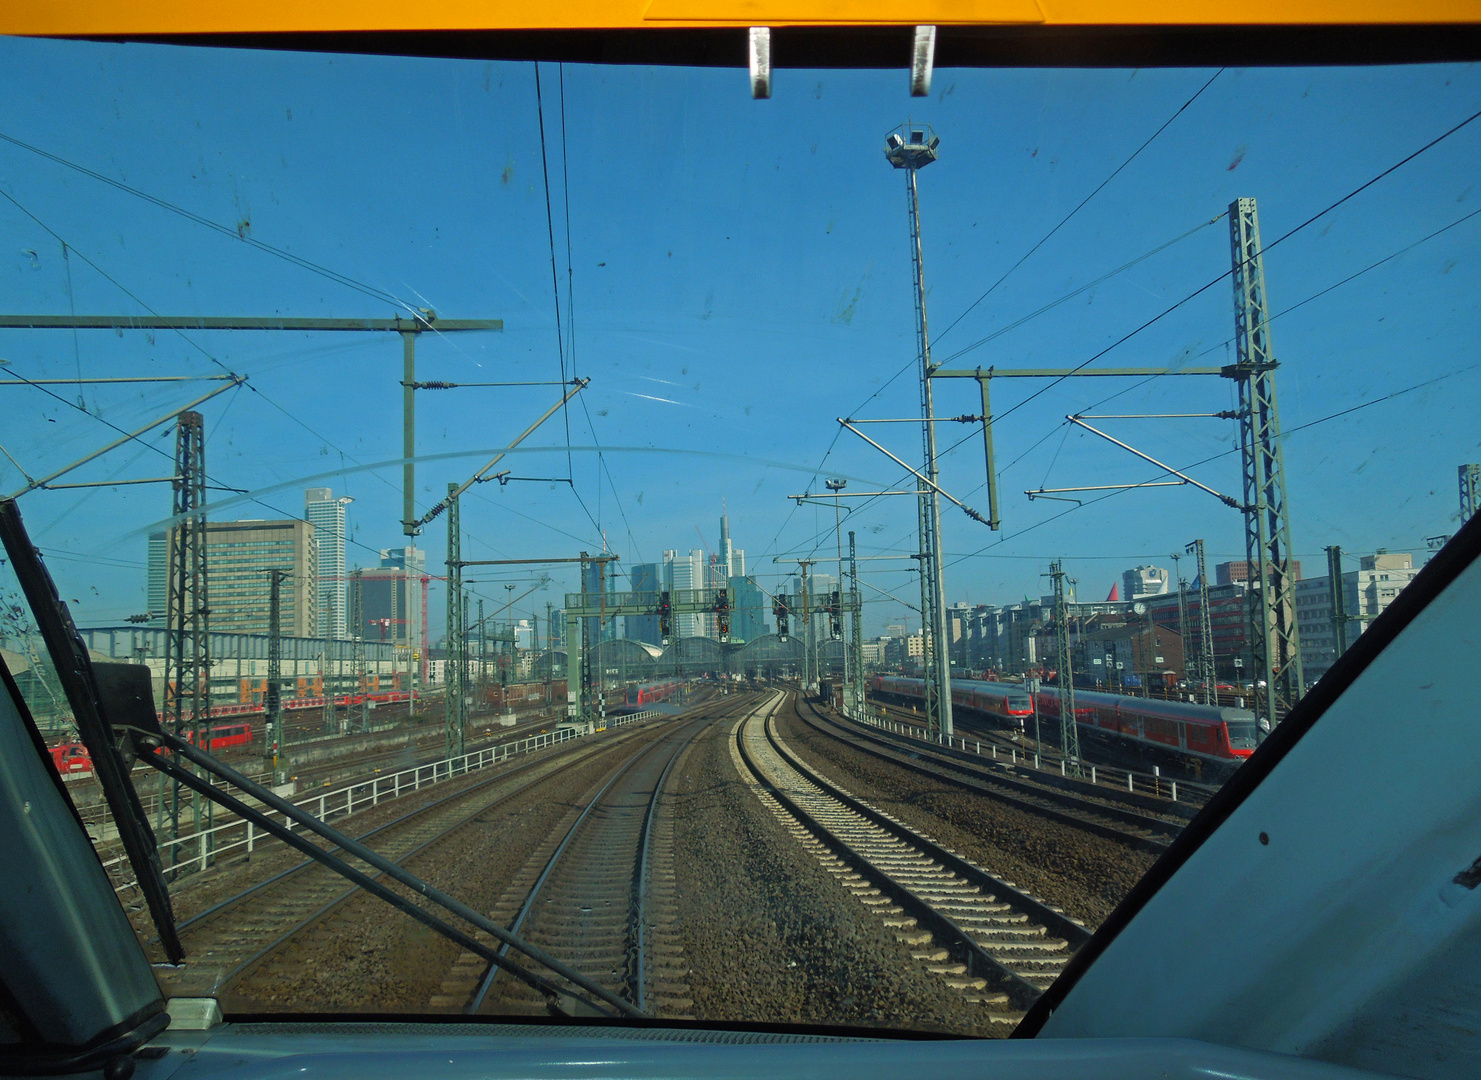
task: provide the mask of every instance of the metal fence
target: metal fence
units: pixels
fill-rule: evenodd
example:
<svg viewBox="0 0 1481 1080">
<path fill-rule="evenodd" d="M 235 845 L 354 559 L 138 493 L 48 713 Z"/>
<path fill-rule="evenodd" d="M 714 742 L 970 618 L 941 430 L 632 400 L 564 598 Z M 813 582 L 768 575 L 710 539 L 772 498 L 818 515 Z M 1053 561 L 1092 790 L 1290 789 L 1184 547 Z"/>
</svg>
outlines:
<svg viewBox="0 0 1481 1080">
<path fill-rule="evenodd" d="M 507 761 L 513 756 L 531 753 L 617 727 L 669 714 L 653 710 L 605 719 L 605 726 L 587 730 L 565 727 L 479 750 L 351 783 L 343 787 L 301 798 L 292 804 L 328 822 L 406 794 Z M 158 843 L 161 865 L 177 873 L 192 873 L 205 869 L 210 862 L 231 851 L 254 852 L 259 845 L 278 841 L 251 821 L 234 818 L 229 822 Z M 105 870 L 127 864 L 126 856 L 120 855 L 102 862 Z M 115 893 L 137 887 L 137 882 L 131 880 L 115 887 Z M 171 866 L 171 857 L 183 852 L 190 853 Z M 283 814 L 285 827 L 292 829 L 292 821 Z M 274 816 L 275 812 L 263 810 L 265 815 Z"/>
</svg>

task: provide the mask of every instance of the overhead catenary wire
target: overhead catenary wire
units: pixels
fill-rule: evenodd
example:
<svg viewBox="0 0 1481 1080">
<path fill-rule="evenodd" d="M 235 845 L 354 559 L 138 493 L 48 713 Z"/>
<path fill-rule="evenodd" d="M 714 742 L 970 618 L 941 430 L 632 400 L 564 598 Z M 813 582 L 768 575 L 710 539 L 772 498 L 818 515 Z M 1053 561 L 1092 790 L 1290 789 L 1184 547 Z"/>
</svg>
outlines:
<svg viewBox="0 0 1481 1080">
<path fill-rule="evenodd" d="M 1286 428 L 1282 434 L 1282 439 L 1289 439 L 1294 434 L 1387 402 L 1469 372 L 1481 369 L 1481 361 L 1455 369 L 1449 372 L 1325 415 L 1314 420 Z M 1002 537 L 970 553 L 955 557 L 947 565 L 954 565 L 968 559 L 982 556 L 992 548 L 1020 537 L 1069 514 L 1123 494 L 1135 487 L 1129 486 L 1091 499 L 1034 523 L 1016 532 Z M 1208 456 L 1183 467 L 1181 471 L 1186 472 L 1240 452 L 1241 448 L 1237 446 Z M 1156 480 L 1172 474 L 1165 471 L 1150 478 Z"/>
<path fill-rule="evenodd" d="M 1270 316 L 1267 320 L 1267 324 L 1293 312 L 1381 267 L 1406 253 L 1480 215 L 1481 209 L 1470 212 L 1350 274 Z M 1103 397 L 1084 407 L 1083 411 L 1088 412 L 1149 384 L 1162 376 L 1152 375 Z M 1064 419 L 1006 466 L 999 470 L 1000 476 L 1009 471 L 1061 428 L 1067 427 L 1069 422 Z M 1194 360 L 1221 350 L 1231 343 L 1233 339 L 1227 339 L 1195 355 Z M 984 485 L 980 484 L 966 494 L 970 495 Z M 958 442 L 948 449 L 947 453 L 962 443 Z"/>
<path fill-rule="evenodd" d="M 941 332 L 935 336 L 938 343 L 973 310 L 985 300 L 1099 193 L 1123 171 L 1185 111 L 1200 97 L 1225 69 L 1220 68 L 1129 156 L 1036 243 L 996 281 Z"/>
<path fill-rule="evenodd" d="M 951 354 L 940 362 L 938 366 L 944 366 L 1070 301 L 1136 266 L 1227 217 L 1227 211 L 1199 224 L 1091 281 L 1086 283 Z"/>
<path fill-rule="evenodd" d="M 414 315 L 421 315 L 416 309 L 394 294 L 257 239 L 235 227 L 220 223 L 92 169 L 1 132 L 0 140 L 84 175 L 207 228 L 375 299 L 392 304 Z"/>
<path fill-rule="evenodd" d="M 1298 234 L 1383 179 L 1463 129 L 1481 116 L 1481 110 L 1473 113 L 1438 136 L 1332 202 L 1325 207 L 1262 247 L 1262 254 L 1267 253 L 1285 241 Z M 1232 269 L 1223 272 L 1122 336 L 1075 367 L 1067 374 L 1058 376 L 995 418 L 995 422 L 1002 420 L 1071 376 L 1078 373 L 1206 291 L 1228 278 L 1233 273 Z"/>
<path fill-rule="evenodd" d="M 1412 250 L 1436 238 L 1481 214 L 1481 209 L 1473 211 L 1381 258 L 1268 317 L 1267 324 L 1293 312 L 1377 269 Z M 1097 408 L 1154 380 L 1160 376 L 1150 376 L 1086 406 L 1087 410 Z M 1229 338 L 1198 353 L 1191 359 L 1198 359 L 1224 349 L 1232 343 L 1233 339 Z"/>
<path fill-rule="evenodd" d="M 4 198 L 60 243 L 67 247 L 102 277 L 135 303 L 156 318 L 160 317 L 158 311 L 78 249 L 7 192 L 0 188 L 0 196 Z M 245 377 L 240 377 L 245 380 L 243 384 L 257 396 L 318 440 L 358 464 L 358 460 L 283 407 Z M 170 331 L 232 378 L 240 378 L 237 374 L 206 348 L 182 330 L 176 329 Z M 395 490 L 390 481 L 378 476 L 383 483 Z M 93 415 L 84 408 L 84 414 Z"/>
<path fill-rule="evenodd" d="M 1481 116 L 1481 111 L 1472 114 L 1427 143 L 1331 203 L 1307 219 L 1269 243 L 1263 246 L 1263 251 L 1269 251 L 1284 241 L 1297 234 L 1350 200 L 1363 191 L 1372 186 L 1451 136 L 1461 130 Z M 1071 374 L 1080 372 L 1102 357 L 1143 331 L 1160 321 L 1165 317 L 1225 279 L 1231 274 L 1232 270 L 1223 272 L 1211 280 L 1143 323 L 1071 370 Z M 1016 411 L 1065 380 L 1069 375 L 1062 375 L 1053 379 L 1021 401 L 1015 404 L 1002 413 L 994 416 L 994 422 L 999 423 Z M 1050 437 L 1065 422 L 1061 421 L 1032 446 L 1002 470 L 1000 474 L 1009 470 L 1025 458 L 1031 451 L 1035 449 Z M 1331 287 L 1334 288 L 1351 280 L 1402 253 L 1401 251 L 1362 270 Z M 1466 220 L 1473 215 L 1468 214 L 1428 237 L 1423 239 L 1429 239 Z M 939 456 L 944 457 L 968 440 L 971 435 L 957 441 Z M 1094 408 L 1126 391 L 1122 391 L 1117 394 L 1102 399 L 1089 408 Z M 1301 302 L 1303 304 L 1330 290 L 1330 288 Z M 867 508 L 868 503 L 851 509 L 855 511 L 861 511 Z M 967 493 L 969 495 L 980 489 L 984 485 L 980 484 Z M 1157 376 L 1153 376 L 1136 385 L 1145 385 Z M 1301 304 L 1297 304 L 1280 314 L 1284 314 Z M 998 543 L 1009 538 L 1004 536 Z M 938 342 L 943 335 L 937 335 Z M 1217 216 L 1213 221 L 1221 220 Z M 1421 240 L 1415 244 L 1425 242 Z M 1097 499 L 1089 502 L 1101 501 Z M 987 294 L 978 300 L 984 299 Z M 832 448 L 830 444 L 830 454 Z"/>
<path fill-rule="evenodd" d="M 1104 180 L 1083 199 L 944 330 L 936 335 L 937 343 L 1004 282 L 1138 156 L 1223 73 L 1222 67 L 1200 87 L 1187 101 Z M 1203 224 L 1113 271 L 1100 279 L 1003 329 L 998 333 L 1004 333 L 1115 275 L 1126 270 L 1207 226 L 1213 221 Z M 914 357 L 866 398 L 850 415 L 857 413 L 913 366 L 916 362 Z M 813 479 L 820 475 L 837 442 L 840 433 L 836 433 L 825 452 Z M 994 334 L 951 355 L 953 359 L 999 336 Z M 795 507 L 789 513 L 767 551 L 773 548 L 795 513 Z M 869 507 L 874 499 L 851 509 L 849 513 L 861 512 Z"/>
</svg>

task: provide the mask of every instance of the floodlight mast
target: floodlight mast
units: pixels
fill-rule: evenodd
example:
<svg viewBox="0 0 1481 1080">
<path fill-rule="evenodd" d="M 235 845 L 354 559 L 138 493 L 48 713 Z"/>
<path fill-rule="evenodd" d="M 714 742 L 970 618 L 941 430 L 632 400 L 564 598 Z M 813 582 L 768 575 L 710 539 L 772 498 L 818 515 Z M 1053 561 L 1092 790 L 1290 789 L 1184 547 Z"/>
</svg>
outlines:
<svg viewBox="0 0 1481 1080">
<path fill-rule="evenodd" d="M 945 616 L 944 568 L 940 535 L 940 507 L 933 398 L 931 383 L 932 368 L 928 328 L 916 172 L 936 160 L 939 139 L 928 125 L 908 124 L 887 136 L 885 153 L 892 166 L 905 172 L 916 312 L 922 410 L 925 493 L 920 496 L 918 508 L 921 545 L 922 629 L 926 720 L 928 728 L 944 739 L 953 735 L 949 661 Z"/>
</svg>

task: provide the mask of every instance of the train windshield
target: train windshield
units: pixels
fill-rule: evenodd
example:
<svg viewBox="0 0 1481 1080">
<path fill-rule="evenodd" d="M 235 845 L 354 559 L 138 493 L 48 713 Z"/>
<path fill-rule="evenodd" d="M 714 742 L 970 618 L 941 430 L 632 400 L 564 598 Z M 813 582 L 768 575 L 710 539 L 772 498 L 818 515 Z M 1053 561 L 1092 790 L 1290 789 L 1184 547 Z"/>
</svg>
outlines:
<svg viewBox="0 0 1481 1080">
<path fill-rule="evenodd" d="M 933 69 L 912 97 L 903 37 L 898 68 L 748 69 L 401 57 L 73 40 L 0 38 L 0 474 L 92 660 L 140 668 L 164 728 L 258 787 L 241 809 L 198 795 L 145 760 L 130 763 L 183 935 L 185 963 L 167 964 L 85 755 L 64 779 L 167 995 L 217 997 L 228 1014 L 590 1015 L 1005 1035 L 1241 763 L 1457 529 L 1456 467 L 1474 458 L 1481 327 L 1481 66 Z M 344 832 L 478 917 L 450 938 L 302 854 L 248 812 L 274 793 L 293 808 L 293 837 L 319 822 Z M 79 741 L 71 707 L 21 594 L 11 552 L 0 576 L 0 655 L 49 749 Z M 1278 538 L 1247 552 L 1241 448 L 1282 471 Z M 1280 430 L 1243 423 L 1240 403 L 1278 391 Z M 1209 706 L 1243 715 L 1221 746 Z"/>
<path fill-rule="evenodd" d="M 1237 750 L 1253 750 L 1257 744 L 1257 729 L 1254 721 L 1239 721 L 1231 720 L 1226 723 L 1230 746 Z"/>
</svg>

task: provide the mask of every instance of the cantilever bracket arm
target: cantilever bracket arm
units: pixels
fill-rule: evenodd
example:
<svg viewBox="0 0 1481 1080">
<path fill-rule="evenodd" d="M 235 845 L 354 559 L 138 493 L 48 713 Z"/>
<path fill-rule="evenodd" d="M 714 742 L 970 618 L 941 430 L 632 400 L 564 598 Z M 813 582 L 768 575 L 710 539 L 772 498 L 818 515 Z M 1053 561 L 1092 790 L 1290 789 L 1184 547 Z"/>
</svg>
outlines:
<svg viewBox="0 0 1481 1080">
<path fill-rule="evenodd" d="M 213 785 L 209 777 L 220 778 L 293 822 L 338 846 L 344 851 L 566 979 L 616 1010 L 618 1015 L 641 1016 L 641 1011 L 574 969 L 350 837 L 329 826 L 186 741 L 158 727 L 146 731 L 133 726 L 139 759 L 256 825 L 485 960 L 501 966 L 552 1001 L 571 993 L 512 961 L 413 902 L 405 900 L 380 882 L 312 843 L 306 837 Z M 158 753 L 164 747 L 205 770 L 208 776 L 200 776 Z"/>
<path fill-rule="evenodd" d="M 1081 500 L 1061 498 L 1055 493 L 1101 491 L 1120 491 L 1156 487 L 1185 486 L 1188 481 L 1182 480 L 1159 481 L 1131 484 L 1094 485 L 1054 488 L 1025 489 L 1025 494 L 1031 501 L 1037 498 L 1058 499 L 1062 501 L 1081 503 Z"/>
<path fill-rule="evenodd" d="M 487 474 L 500 462 L 509 450 L 513 450 L 578 393 L 589 385 L 590 378 L 577 378 L 572 380 L 570 388 L 562 397 L 509 444 L 505 451 L 499 453 L 468 480 L 452 490 L 414 524 L 418 531 L 440 515 L 462 494 L 475 484 L 489 478 Z"/>
<path fill-rule="evenodd" d="M 216 388 L 183 406 L 176 408 L 131 432 L 125 433 L 119 438 L 73 462 L 43 477 L 28 480 L 27 485 L 7 497 L 13 500 L 31 491 L 49 486 L 50 482 L 92 461 L 128 441 L 139 437 L 145 433 L 173 419 L 181 413 L 192 409 L 217 396 L 246 382 L 246 376 L 232 375 Z"/>
<path fill-rule="evenodd" d="M 861 431 L 849 421 L 842 418 L 837 418 L 838 423 L 858 436 L 896 463 L 910 472 L 917 480 L 960 508 L 971 518 L 992 528 L 996 527 L 979 513 L 956 498 Z"/>
<path fill-rule="evenodd" d="M 920 613 L 920 609 L 918 605 L 914 605 L 897 597 L 890 593 L 873 585 L 861 579 L 859 583 L 863 585 L 918 614 Z"/>
<path fill-rule="evenodd" d="M 1231 508 L 1243 510 L 1243 504 L 1228 495 L 1223 494 L 1180 471 L 1091 426 L 1075 415 L 1068 415 L 1066 420 L 1126 450 L 1136 456 L 1164 470 L 1169 474 L 1180 478 L 1182 482 L 1192 485 L 1212 495 Z M 1126 485 L 1130 487 L 1147 486 L 1153 485 Z"/>
</svg>

